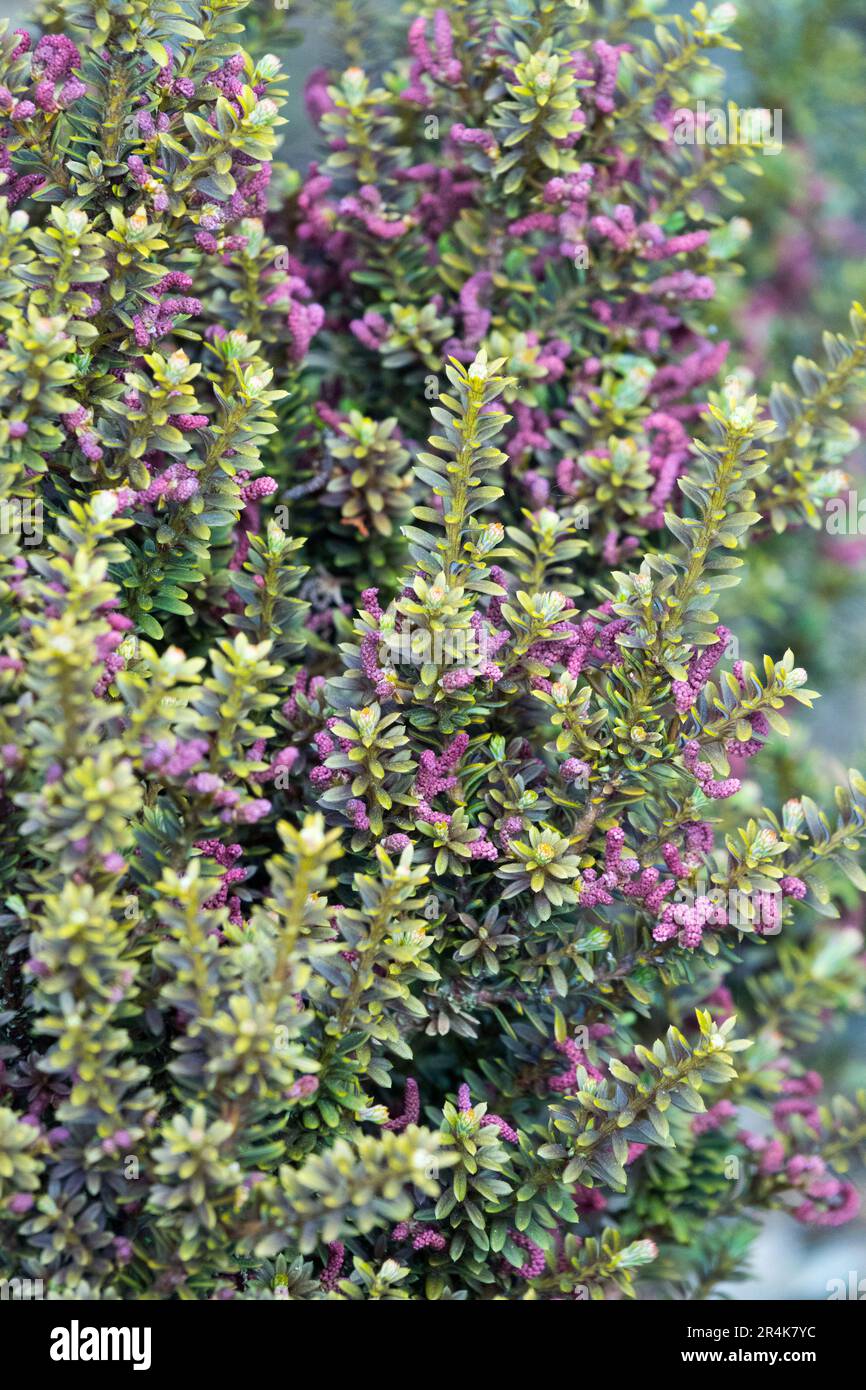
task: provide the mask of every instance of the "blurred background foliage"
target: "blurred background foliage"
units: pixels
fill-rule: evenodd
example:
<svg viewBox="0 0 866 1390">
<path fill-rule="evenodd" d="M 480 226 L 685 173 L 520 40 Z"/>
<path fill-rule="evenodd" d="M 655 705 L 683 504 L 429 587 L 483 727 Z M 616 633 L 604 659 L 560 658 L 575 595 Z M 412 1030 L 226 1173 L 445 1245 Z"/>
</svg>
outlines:
<svg viewBox="0 0 866 1390">
<path fill-rule="evenodd" d="M 754 229 L 741 258 L 746 274 L 728 287 L 725 305 L 739 361 L 763 377 L 784 379 L 796 354 L 816 355 L 822 330 L 840 328 L 850 299 L 864 300 L 866 282 L 866 10 L 860 0 L 762 0 L 761 5 L 742 5 L 736 36 L 743 49 L 728 61 L 731 96 L 740 104 L 782 111 L 783 152 L 763 160 L 763 178 L 742 184 L 744 214 Z M 780 796 L 791 793 L 794 777 L 806 780 L 861 760 L 866 742 L 866 535 L 834 536 L 825 529 L 795 532 L 752 545 L 749 582 L 741 587 L 731 619 L 747 657 L 753 644 L 785 634 L 823 695 L 806 728 L 800 720 L 796 738 L 776 755 L 775 770 Z M 777 1220 L 769 1223 L 756 1250 L 754 1279 L 729 1291 L 738 1298 L 823 1298 L 827 1281 L 863 1267 L 865 1225 L 862 1219 L 845 1233 L 817 1238 Z M 819 1040 L 814 1049 L 814 1064 L 835 1081 L 863 1084 L 866 1031 L 863 1020 L 854 1019 L 844 1035 Z M 866 450 L 862 446 L 849 462 L 850 486 L 859 498 L 866 495 Z"/>
</svg>

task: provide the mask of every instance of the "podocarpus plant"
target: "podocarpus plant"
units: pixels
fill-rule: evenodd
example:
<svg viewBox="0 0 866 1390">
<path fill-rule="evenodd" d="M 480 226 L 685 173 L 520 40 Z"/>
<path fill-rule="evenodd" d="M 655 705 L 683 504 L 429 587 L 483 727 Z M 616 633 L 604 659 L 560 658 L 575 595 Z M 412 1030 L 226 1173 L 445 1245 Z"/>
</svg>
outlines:
<svg viewBox="0 0 866 1390">
<path fill-rule="evenodd" d="M 411 59 L 378 89 L 355 68 L 318 93 L 337 191 L 309 178 L 285 208 L 266 198 L 282 87 L 278 63 L 238 48 L 237 5 L 73 3 L 47 9 L 42 35 L 4 34 L 0 89 L 4 134 L 0 301 L 3 492 L 0 744 L 3 760 L 4 1091 L 0 1108 L 0 1240 L 4 1277 L 42 1277 L 50 1297 L 351 1299 L 703 1297 L 742 1268 L 762 1210 L 786 1205 L 800 1221 L 836 1226 L 857 1212 L 850 1170 L 866 1136 L 866 1097 L 828 1100 L 804 1050 L 816 1032 L 863 1004 L 862 938 L 835 924 L 840 872 L 866 888 L 856 855 L 866 820 L 866 781 L 854 771 L 829 813 L 805 796 L 753 816 L 737 814 L 742 768 L 812 695 L 792 654 L 730 660 L 731 635 L 713 610 L 768 515 L 777 526 L 808 513 L 852 436 L 836 415 L 866 352 L 866 315 L 854 309 L 851 340 L 828 335 L 828 370 L 800 362 L 794 389 L 752 395 L 737 375 L 709 390 L 724 354 L 703 344 L 706 273 L 738 236 L 696 193 L 716 180 L 721 154 L 673 141 L 673 112 L 729 22 L 728 5 L 644 40 L 614 19 L 606 35 L 584 6 L 452 4 L 411 25 Z M 451 94 L 437 157 L 420 173 L 411 151 L 434 88 Z M 753 1134 L 740 1108 L 771 1112 L 772 1131 Z"/>
</svg>

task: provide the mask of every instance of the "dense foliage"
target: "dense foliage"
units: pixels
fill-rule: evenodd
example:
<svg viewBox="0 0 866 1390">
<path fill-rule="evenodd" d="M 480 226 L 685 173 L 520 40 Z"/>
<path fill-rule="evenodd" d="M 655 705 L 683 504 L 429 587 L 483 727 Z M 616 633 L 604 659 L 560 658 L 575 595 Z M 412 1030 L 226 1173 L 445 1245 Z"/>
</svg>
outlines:
<svg viewBox="0 0 866 1390">
<path fill-rule="evenodd" d="M 724 213 L 729 171 L 761 172 L 762 122 L 740 122 L 746 141 L 681 140 L 683 117 L 720 89 L 710 53 L 731 46 L 732 5 L 651 26 L 659 6 L 535 0 L 421 6 L 388 70 L 311 74 L 306 98 L 323 136 L 322 160 L 299 175 L 273 164 L 286 84 L 277 58 L 241 49 L 243 0 L 57 0 L 32 27 L 0 35 L 0 506 L 3 1020 L 0 1180 L 2 1276 L 43 1278 L 50 1298 L 700 1298 L 741 1271 L 764 1210 L 787 1206 L 798 1221 L 834 1227 L 858 1211 L 850 1170 L 866 1140 L 866 1097 L 826 1097 L 802 1049 L 863 1004 L 862 937 L 837 922 L 842 879 L 866 890 L 857 854 L 866 823 L 865 778 L 768 809 L 738 811 L 744 775 L 815 696 L 791 651 L 745 652 L 715 610 L 764 536 L 817 521 L 859 436 L 849 422 L 866 362 L 866 312 L 763 392 L 727 363 L 714 305 L 718 279 L 732 277 L 749 225 Z"/>
</svg>

